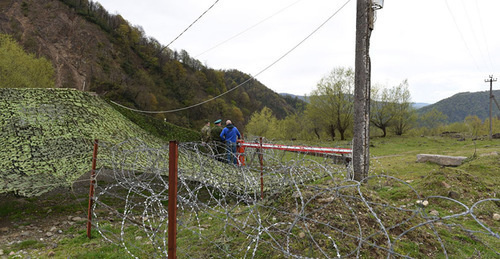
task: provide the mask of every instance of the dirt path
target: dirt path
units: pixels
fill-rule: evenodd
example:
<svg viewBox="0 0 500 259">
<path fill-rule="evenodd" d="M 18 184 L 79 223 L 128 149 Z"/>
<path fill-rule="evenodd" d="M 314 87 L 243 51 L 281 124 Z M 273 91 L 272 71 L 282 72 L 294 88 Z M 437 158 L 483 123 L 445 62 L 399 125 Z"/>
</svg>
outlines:
<svg viewBox="0 0 500 259">
<path fill-rule="evenodd" d="M 7 258 L 7 256 L 19 255 L 23 258 L 29 253 L 26 249 L 38 249 L 40 255 L 50 256 L 51 250 L 57 247 L 60 240 L 74 238 L 79 235 L 77 231 L 86 231 L 89 189 L 89 184 L 88 175 L 82 177 L 73 184 L 72 188 L 66 188 L 60 187 L 38 197 L 18 197 L 13 194 L 0 194 L 0 258 Z M 26 248 L 25 243 L 31 243 L 30 248 Z M 33 254 L 32 250 L 29 254 Z"/>
</svg>

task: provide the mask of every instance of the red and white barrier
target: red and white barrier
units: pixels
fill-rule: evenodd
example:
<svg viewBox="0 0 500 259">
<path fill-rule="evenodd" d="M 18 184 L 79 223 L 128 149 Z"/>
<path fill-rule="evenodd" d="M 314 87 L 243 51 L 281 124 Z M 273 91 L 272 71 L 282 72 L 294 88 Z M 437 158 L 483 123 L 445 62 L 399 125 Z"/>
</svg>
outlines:
<svg viewBox="0 0 500 259">
<path fill-rule="evenodd" d="M 265 144 L 255 143 L 249 143 L 241 141 L 239 142 L 240 146 L 250 148 L 255 148 L 272 149 L 288 151 L 297 152 L 317 153 L 330 154 L 348 155 L 352 154 L 352 149 L 342 148 L 317 147 L 301 146 L 278 145 L 276 144 Z"/>
</svg>

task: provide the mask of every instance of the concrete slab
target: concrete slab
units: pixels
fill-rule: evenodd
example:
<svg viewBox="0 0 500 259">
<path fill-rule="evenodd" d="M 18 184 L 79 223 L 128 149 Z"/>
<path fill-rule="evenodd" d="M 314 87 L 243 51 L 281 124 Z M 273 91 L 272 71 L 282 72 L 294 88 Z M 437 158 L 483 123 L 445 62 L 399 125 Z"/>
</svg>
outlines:
<svg viewBox="0 0 500 259">
<path fill-rule="evenodd" d="M 462 164 L 463 162 L 467 157 L 459 156 L 447 156 L 443 155 L 427 154 L 418 154 L 417 157 L 417 162 L 423 163 L 425 162 L 429 162 L 444 166 L 458 166 Z"/>
</svg>

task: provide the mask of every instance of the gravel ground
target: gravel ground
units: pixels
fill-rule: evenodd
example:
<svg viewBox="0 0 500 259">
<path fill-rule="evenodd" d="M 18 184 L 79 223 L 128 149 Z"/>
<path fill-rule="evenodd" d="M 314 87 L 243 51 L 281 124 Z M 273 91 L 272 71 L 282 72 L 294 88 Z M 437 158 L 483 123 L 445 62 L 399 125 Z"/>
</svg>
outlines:
<svg viewBox="0 0 500 259">
<path fill-rule="evenodd" d="M 77 231 L 86 231 L 90 180 L 89 179 L 89 174 L 85 174 L 76 181 L 71 188 L 67 187 L 60 187 L 38 197 L 19 197 L 12 194 L 0 194 L 0 258 L 18 257 L 23 258 L 36 258 L 37 255 L 50 257 L 55 253 L 51 250 L 56 248 L 61 240 L 78 236 Z M 28 246 L 26 243 L 33 244 Z"/>
</svg>

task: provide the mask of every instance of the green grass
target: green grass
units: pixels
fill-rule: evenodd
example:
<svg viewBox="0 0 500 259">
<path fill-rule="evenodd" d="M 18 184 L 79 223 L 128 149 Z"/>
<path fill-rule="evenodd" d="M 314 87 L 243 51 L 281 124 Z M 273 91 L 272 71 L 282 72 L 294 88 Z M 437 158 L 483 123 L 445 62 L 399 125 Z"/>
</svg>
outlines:
<svg viewBox="0 0 500 259">
<path fill-rule="evenodd" d="M 124 249 L 116 245 L 109 243 L 100 236 L 99 233 L 93 231 L 91 235 L 92 239 L 88 239 L 87 235 L 82 231 L 78 231 L 77 237 L 70 239 L 64 239 L 60 241 L 58 247 L 53 250 L 57 258 L 122 258 L 127 253 Z"/>
<path fill-rule="evenodd" d="M 459 195 L 456 199 L 469 207 L 481 199 L 499 197 L 500 160 L 498 155 L 488 155 L 500 149 L 500 141 L 458 141 L 450 138 L 428 137 L 392 137 L 374 139 L 371 154 L 370 175 L 386 174 L 401 179 L 374 178 L 360 189 L 368 200 L 397 207 L 408 206 L 414 210 L 418 194 L 422 198 L 439 195 L 449 197 L 451 190 Z M 255 230 L 240 224 L 246 220 L 249 227 L 258 219 L 249 215 L 250 209 L 257 209 L 238 204 L 229 212 L 234 216 L 230 219 L 220 210 L 184 211 L 179 215 L 178 240 L 178 256 L 200 258 L 206 257 L 219 258 L 225 257 L 228 250 L 234 258 L 252 257 L 253 245 L 247 234 Z M 458 225 L 476 231 L 485 231 L 482 227 L 468 215 L 446 221 L 450 226 L 435 224 L 435 228 L 446 247 L 449 258 L 497 258 L 496 254 L 486 246 L 500 247 L 500 242 L 497 238 L 477 233 L 473 236 L 462 230 Z M 333 225 L 350 233 L 356 233 L 357 226 L 349 210 L 335 203 L 327 205 L 317 202 L 322 196 L 314 199 L 306 206 L 308 210 L 320 209 L 325 213 L 315 216 L 330 225 L 311 224 L 307 227 L 322 231 L 312 233 L 319 246 L 328 249 L 329 256 L 335 257 L 331 241 L 319 233 L 327 233 L 337 240 L 343 240 L 339 245 L 342 254 L 356 248 L 355 240 L 332 231 L 329 227 Z M 107 242 L 95 229 L 89 241 L 83 228 L 74 226 L 66 231 L 75 235 L 59 242 L 57 247 L 52 249 L 56 258 L 122 258 L 128 254 L 124 247 Z M 434 235 L 432 229 L 427 225 L 411 231 L 399 240 L 393 240 L 395 252 L 417 258 L 445 258 L 438 239 Z M 289 222 L 294 217 L 280 212 L 286 211 L 291 212 L 295 207 L 294 189 L 275 194 L 262 202 L 266 207 L 258 207 L 261 219 L 267 222 Z M 142 230 L 133 224 L 127 224 L 125 239 L 133 253 L 142 259 L 159 252 L 153 248 Z M 300 237 L 304 226 L 299 223 L 291 231 L 290 251 L 303 256 L 320 257 L 324 256 L 311 244 L 310 239 Z M 470 157 L 463 165 L 456 167 L 442 167 L 429 163 L 416 163 L 416 155 L 422 153 L 465 156 Z M 437 210 L 442 217 L 461 213 L 465 208 L 450 200 L 429 198 L 429 207 L 423 208 L 428 217 L 431 210 Z M 492 220 L 492 213 L 499 211 L 500 204 L 486 201 L 475 208 L 475 215 L 498 233 L 500 223 Z M 254 258 L 284 258 L 282 254 L 269 244 L 274 240 L 264 232 Z M 385 214 L 382 220 L 387 227 L 403 221 L 410 215 L 394 209 L 373 206 L 378 215 Z M 376 220 L 363 206 L 352 203 L 364 228 L 373 227 L 374 231 L 378 230 Z M 49 249 L 45 244 L 34 240 L 28 240 L 15 247 L 3 248 L 5 252 L 20 249 L 42 251 L 42 259 Z M 331 186 L 332 180 L 327 177 L 318 179 L 302 188 L 302 195 L 314 195 L 314 189 Z M 0 206 L 0 217 L 28 217 L 19 211 L 19 206 Z M 101 227 L 106 234 L 120 235 L 120 222 L 108 221 Z M 363 258 L 387 257 L 383 252 L 364 245 L 361 254 Z M 71 205 L 53 205 L 53 211 L 60 213 L 72 212 Z M 389 231 L 395 236 L 410 225 L 421 223 L 422 219 L 414 219 L 409 224 Z M 345 195 L 355 195 L 358 191 L 352 188 L 339 191 Z M 200 200 L 208 200 L 208 190 L 199 190 Z M 34 206 L 25 205 L 26 212 L 36 214 L 38 210 Z M 274 237 L 284 241 L 286 233 L 274 232 Z M 385 239 L 378 236 L 369 241 L 383 243 Z M 284 154 L 283 160 L 292 159 L 294 155 Z M 74 203 L 74 209 L 82 207 L 83 203 Z M 118 200 L 117 209 L 123 212 L 122 205 Z M 326 146 L 338 146 L 333 143 L 322 143 Z M 114 199 L 110 198 L 105 204 L 112 204 Z M 36 203 L 36 198 L 28 201 Z M 452 187 L 447 188 L 444 183 Z"/>
<path fill-rule="evenodd" d="M 34 240 L 26 240 L 14 245 L 13 248 L 14 249 L 22 250 L 23 249 L 31 248 L 31 249 L 35 248 L 40 248 L 45 247 L 45 244 L 41 243 L 40 241 Z"/>
</svg>

